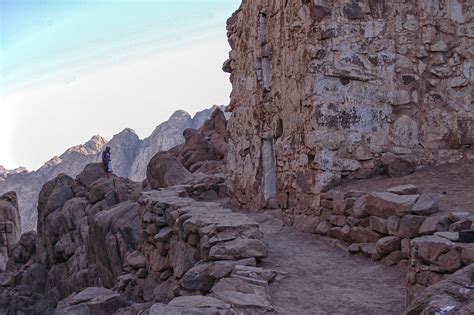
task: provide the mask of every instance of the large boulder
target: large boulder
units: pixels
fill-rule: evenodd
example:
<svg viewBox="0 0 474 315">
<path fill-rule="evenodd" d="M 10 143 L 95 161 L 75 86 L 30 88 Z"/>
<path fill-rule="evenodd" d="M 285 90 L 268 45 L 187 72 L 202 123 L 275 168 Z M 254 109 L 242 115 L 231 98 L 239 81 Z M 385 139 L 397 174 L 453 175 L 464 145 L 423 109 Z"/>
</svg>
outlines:
<svg viewBox="0 0 474 315">
<path fill-rule="evenodd" d="M 46 296 L 54 291 L 59 299 L 63 299 L 70 294 L 88 287 L 103 286 L 113 287 L 123 273 L 126 253 L 137 249 L 139 241 L 139 223 L 137 211 L 137 203 L 127 202 L 130 195 L 139 184 L 123 178 L 105 172 L 101 164 L 96 163 L 87 165 L 85 169 L 74 179 L 62 174 L 53 180 L 45 184 L 39 196 L 38 211 L 38 238 L 36 249 L 36 260 L 40 262 L 47 268 L 47 285 Z M 23 260 L 22 255 L 20 250 L 19 259 Z"/>
<path fill-rule="evenodd" d="M 193 129 L 189 128 L 184 131 L 183 135 L 185 139 L 185 143 L 181 147 L 181 149 L 178 154 L 178 160 L 182 163 L 184 167 L 190 170 L 194 164 L 204 161 L 217 159 L 211 144 L 204 135 Z"/>
<path fill-rule="evenodd" d="M 72 178 L 64 174 L 60 174 L 54 179 L 46 183 L 41 190 L 38 199 L 38 215 L 37 230 L 40 237 L 43 230 L 43 224 L 49 214 L 54 211 L 62 207 L 67 200 L 73 198 L 74 193 L 71 187 L 73 180 Z"/>
<path fill-rule="evenodd" d="M 0 314 L 52 314 L 58 301 L 58 294 L 56 290 L 51 291 L 45 296 L 45 292 L 47 285 L 47 269 L 40 263 L 34 263 L 11 275 L 9 280 L 5 281 L 0 288 Z"/>
<path fill-rule="evenodd" d="M 10 254 L 10 259 L 15 263 L 23 264 L 27 262 L 32 258 L 33 258 L 36 252 L 36 241 L 37 235 L 36 231 L 30 231 L 21 235 L 19 241 L 12 248 Z"/>
<path fill-rule="evenodd" d="M 102 284 L 108 287 L 112 287 L 116 284 L 119 277 L 124 273 L 126 258 L 128 254 L 138 249 L 142 241 L 140 237 L 141 225 L 141 221 L 138 215 L 138 204 L 134 202 L 128 201 L 118 204 L 110 209 L 99 212 L 91 219 L 88 244 L 89 252 L 93 255 L 97 270 L 101 277 Z"/>
<path fill-rule="evenodd" d="M 5 271 L 9 257 L 13 247 L 18 241 L 20 237 L 20 218 L 18 206 L 17 197 L 15 192 L 8 192 L 0 197 L 0 272 Z"/>
<path fill-rule="evenodd" d="M 217 175 L 225 173 L 225 166 L 223 160 L 227 152 L 227 138 L 226 134 L 227 122 L 223 112 L 217 108 L 212 114 L 210 119 L 206 121 L 201 129 L 197 130 L 190 128 L 184 129 L 183 136 L 186 142 L 167 151 L 159 151 L 150 161 L 147 168 L 147 176 L 146 185 L 154 189 L 164 188 L 187 183 L 193 183 L 206 181 L 206 176 Z"/>
<path fill-rule="evenodd" d="M 154 189 L 168 187 L 185 183 L 192 178 L 191 174 L 174 156 L 167 152 L 161 151 L 156 154 L 151 160 L 147 168 L 147 180 L 150 186 Z"/>
<path fill-rule="evenodd" d="M 212 114 L 209 120 L 205 122 L 201 130 L 202 133 L 210 138 L 211 144 L 214 150 L 215 154 L 218 159 L 222 159 L 227 153 L 228 147 L 226 139 L 227 135 L 227 121 L 223 112 L 218 108 L 212 113 Z"/>
<path fill-rule="evenodd" d="M 103 164 L 101 163 L 93 163 L 86 165 L 86 166 L 82 172 L 77 176 L 77 181 L 82 185 L 87 188 L 90 188 L 91 185 L 99 179 L 101 178 L 110 177 L 114 177 L 115 175 L 107 173 L 105 168 Z"/>
<path fill-rule="evenodd" d="M 185 141 L 183 145 L 179 146 L 172 151 L 183 165 L 187 169 L 192 173 L 198 172 L 206 174 L 212 174 L 216 172 L 216 169 L 221 170 L 220 165 L 208 162 L 213 161 L 222 161 L 227 152 L 228 148 L 226 135 L 227 123 L 224 113 L 218 108 L 212 114 L 210 118 L 206 121 L 201 129 L 195 130 L 190 128 L 185 130 L 183 134 Z"/>
</svg>

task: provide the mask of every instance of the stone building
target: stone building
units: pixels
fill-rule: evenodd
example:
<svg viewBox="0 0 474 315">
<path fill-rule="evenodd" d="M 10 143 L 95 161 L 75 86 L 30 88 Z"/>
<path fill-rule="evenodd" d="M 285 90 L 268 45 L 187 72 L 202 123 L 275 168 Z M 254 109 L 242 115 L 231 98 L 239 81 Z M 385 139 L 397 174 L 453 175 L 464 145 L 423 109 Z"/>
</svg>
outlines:
<svg viewBox="0 0 474 315">
<path fill-rule="evenodd" d="M 356 0 L 246 0 L 227 22 L 228 38 L 232 49 L 223 69 L 231 74 L 232 90 L 230 108 L 232 118 L 229 123 L 230 151 L 227 157 L 230 185 L 236 201 L 247 208 L 276 207 L 284 209 L 290 219 L 297 213 L 311 214 L 319 208 L 320 194 L 345 178 L 366 178 L 385 171 L 397 176 L 411 172 L 419 165 L 453 162 L 464 159 L 474 159 L 474 111 L 472 86 L 474 81 L 474 5 L 473 0 L 416 0 L 412 1 Z"/>
</svg>

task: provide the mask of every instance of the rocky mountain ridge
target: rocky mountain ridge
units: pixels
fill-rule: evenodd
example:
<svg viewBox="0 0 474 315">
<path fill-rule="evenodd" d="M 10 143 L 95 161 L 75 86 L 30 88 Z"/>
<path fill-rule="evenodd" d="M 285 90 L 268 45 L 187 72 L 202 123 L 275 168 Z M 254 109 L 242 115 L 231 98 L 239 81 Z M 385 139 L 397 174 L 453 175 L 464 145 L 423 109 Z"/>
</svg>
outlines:
<svg viewBox="0 0 474 315">
<path fill-rule="evenodd" d="M 275 279 L 277 272 L 256 267 L 257 263 L 268 256 L 268 249 L 256 222 L 243 213 L 233 212 L 216 201 L 227 196 L 224 173 L 220 172 L 226 150 L 226 117 L 217 108 L 199 131 L 188 127 L 185 131 L 185 142 L 167 151 L 158 151 L 147 166 L 147 179 L 141 184 L 106 172 L 101 163 L 89 163 L 75 179 L 63 174 L 44 184 L 38 198 L 38 233 L 31 231 L 19 237 L 18 233 L 7 233 L 12 245 L 0 248 L 6 271 L 0 274 L 0 314 L 178 314 L 192 312 L 198 314 L 262 314 L 273 309 L 266 292 L 269 283 Z M 0 197 L 0 218 L 12 225 L 16 222 L 9 213 L 18 214 L 15 192 Z"/>
<path fill-rule="evenodd" d="M 145 179 L 146 166 L 155 153 L 161 150 L 167 150 L 179 144 L 184 142 L 183 131 L 187 128 L 199 129 L 217 106 L 211 108 L 198 112 L 193 117 L 188 113 L 182 110 L 177 111 L 166 121 L 157 126 L 150 136 L 142 140 L 138 136 L 132 129 L 128 128 L 117 134 L 109 141 L 98 135 L 93 136 L 90 140 L 83 144 L 72 147 L 66 150 L 62 155 L 53 157 L 37 170 L 29 172 L 24 168 L 18 168 L 13 171 L 0 166 L 0 195 L 12 190 L 17 193 L 21 219 L 21 227 L 23 232 L 36 228 L 37 212 L 36 213 L 37 198 L 43 184 L 62 173 L 72 177 L 78 175 L 87 164 L 100 161 L 100 154 L 106 144 L 112 148 L 112 154 L 114 173 L 121 177 L 128 178 L 135 181 L 141 181 Z"/>
<path fill-rule="evenodd" d="M 3 181 L 10 175 L 21 173 L 28 172 L 26 168 L 22 167 L 17 168 L 12 170 L 6 169 L 4 166 L 0 165 L 0 182 Z"/>
<path fill-rule="evenodd" d="M 170 314 L 285 314 L 300 313 L 301 305 L 293 302 L 294 292 L 290 303 L 280 300 L 288 297 L 288 285 L 303 285 L 297 274 L 288 272 L 288 254 L 281 255 L 297 241 L 317 239 L 301 235 L 295 240 L 295 228 L 281 229 L 286 225 L 267 216 L 254 215 L 227 208 L 229 197 L 224 159 L 229 149 L 226 117 L 217 109 L 199 130 L 189 128 L 184 131 L 185 142 L 169 150 L 156 153 L 147 165 L 146 179 L 141 183 L 106 173 L 101 163 L 91 163 L 74 179 L 62 173 L 43 186 L 38 199 L 38 233 L 31 231 L 19 236 L 16 193 L 8 193 L 0 197 L 0 226 L 6 226 L 2 238 L 8 240 L 0 250 L 0 267 L 6 270 L 0 274 L 0 311 L 9 314 Z M 320 234 L 347 242 L 349 253 L 364 255 L 388 265 L 408 266 L 406 282 L 407 295 L 406 314 L 423 314 L 449 306 L 453 312 L 445 314 L 471 314 L 473 305 L 470 291 L 474 260 L 472 244 L 456 244 L 449 240 L 456 232 L 445 232 L 447 227 L 438 223 L 446 221 L 435 215 L 439 210 L 436 200 L 413 185 L 401 185 L 382 192 L 342 191 L 332 190 L 323 195 L 320 224 L 304 215 L 295 224 L 308 232 Z M 405 288 L 400 286 L 402 272 L 383 270 L 346 256 L 340 250 L 334 251 L 319 240 L 298 253 L 318 252 L 319 247 L 324 255 L 311 261 L 344 259 L 342 266 L 351 261 L 347 283 L 357 283 L 361 273 L 368 272 L 375 277 L 388 275 L 389 284 L 380 280 L 376 286 L 364 287 L 364 294 L 353 300 L 351 291 L 360 291 L 360 287 L 344 288 L 343 298 L 333 293 L 342 289 L 340 285 L 329 285 L 330 291 L 322 290 L 334 302 L 346 304 L 349 296 L 352 309 L 362 314 L 383 312 L 394 307 L 401 313 Z M 452 212 L 448 231 L 453 231 L 474 222 L 467 212 Z M 341 312 L 341 304 L 314 303 L 304 309 L 318 310 L 328 306 Z M 291 236 L 294 242 L 274 243 L 278 235 Z M 375 299 L 373 293 L 388 285 L 396 285 L 392 288 Z M 453 289 L 458 293 L 451 299 Z"/>
</svg>

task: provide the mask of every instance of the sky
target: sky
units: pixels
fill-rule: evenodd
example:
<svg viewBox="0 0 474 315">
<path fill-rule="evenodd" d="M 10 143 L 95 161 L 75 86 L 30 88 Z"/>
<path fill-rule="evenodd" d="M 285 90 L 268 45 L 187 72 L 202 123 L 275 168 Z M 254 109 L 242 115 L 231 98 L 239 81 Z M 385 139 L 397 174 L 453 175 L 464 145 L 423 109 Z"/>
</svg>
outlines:
<svg viewBox="0 0 474 315">
<path fill-rule="evenodd" d="M 221 69 L 230 49 L 226 36 L 225 21 L 240 5 L 240 0 L 139 0 L 0 0 L 0 164 L 10 169 L 23 166 L 31 170 L 37 169 L 49 159 L 64 152 L 67 148 L 88 141 L 93 135 L 100 134 L 108 139 L 125 128 L 133 128 L 141 138 L 148 137 L 158 124 L 168 119 L 175 110 L 184 109 L 192 114 L 215 104 L 228 104 L 231 87 L 228 75 Z"/>
</svg>

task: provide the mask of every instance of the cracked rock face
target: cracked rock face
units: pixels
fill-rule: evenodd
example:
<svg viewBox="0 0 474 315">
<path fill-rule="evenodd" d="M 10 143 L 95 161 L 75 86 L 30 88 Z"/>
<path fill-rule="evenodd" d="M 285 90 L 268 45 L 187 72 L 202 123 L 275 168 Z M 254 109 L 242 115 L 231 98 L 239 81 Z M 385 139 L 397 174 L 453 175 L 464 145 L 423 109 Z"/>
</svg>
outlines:
<svg viewBox="0 0 474 315">
<path fill-rule="evenodd" d="M 8 259 L 12 252 L 12 250 L 20 238 L 20 218 L 16 193 L 14 192 L 10 192 L 0 196 L 0 272 L 4 272 L 6 270 Z"/>
<path fill-rule="evenodd" d="M 63 174 L 45 184 L 42 189 L 38 198 L 38 233 L 28 232 L 22 235 L 19 242 L 12 248 L 11 257 L 14 263 L 9 274 L 5 275 L 7 280 L 0 289 L 0 312 L 4 311 L 10 314 L 24 313 L 33 314 L 51 313 L 58 301 L 85 288 L 100 286 L 111 288 L 115 286 L 125 270 L 133 271 L 134 267 L 129 267 L 125 258 L 138 249 L 140 242 L 140 222 L 138 214 L 138 204 L 129 200 L 129 196 L 137 188 L 138 184 L 105 172 L 103 164 L 88 164 L 75 179 Z M 3 210 L 3 198 L 0 202 L 0 206 Z M 13 208 L 9 199 L 9 207 Z"/>
<path fill-rule="evenodd" d="M 245 1 L 227 22 L 228 38 L 232 49 L 222 69 L 230 73 L 233 87 L 229 109 L 233 113 L 228 128 L 230 137 L 227 161 L 232 192 L 240 205 L 256 209 L 266 206 L 287 209 L 286 213 L 293 219 L 293 213 L 311 212 L 319 208 L 319 193 L 339 183 L 343 177 L 365 178 L 384 171 L 392 177 L 412 173 L 419 164 L 453 162 L 467 157 L 474 138 L 474 113 L 472 105 L 473 63 L 474 51 L 473 14 L 467 1 L 443 1 L 420 0 L 412 3 L 387 1 Z"/>
</svg>

